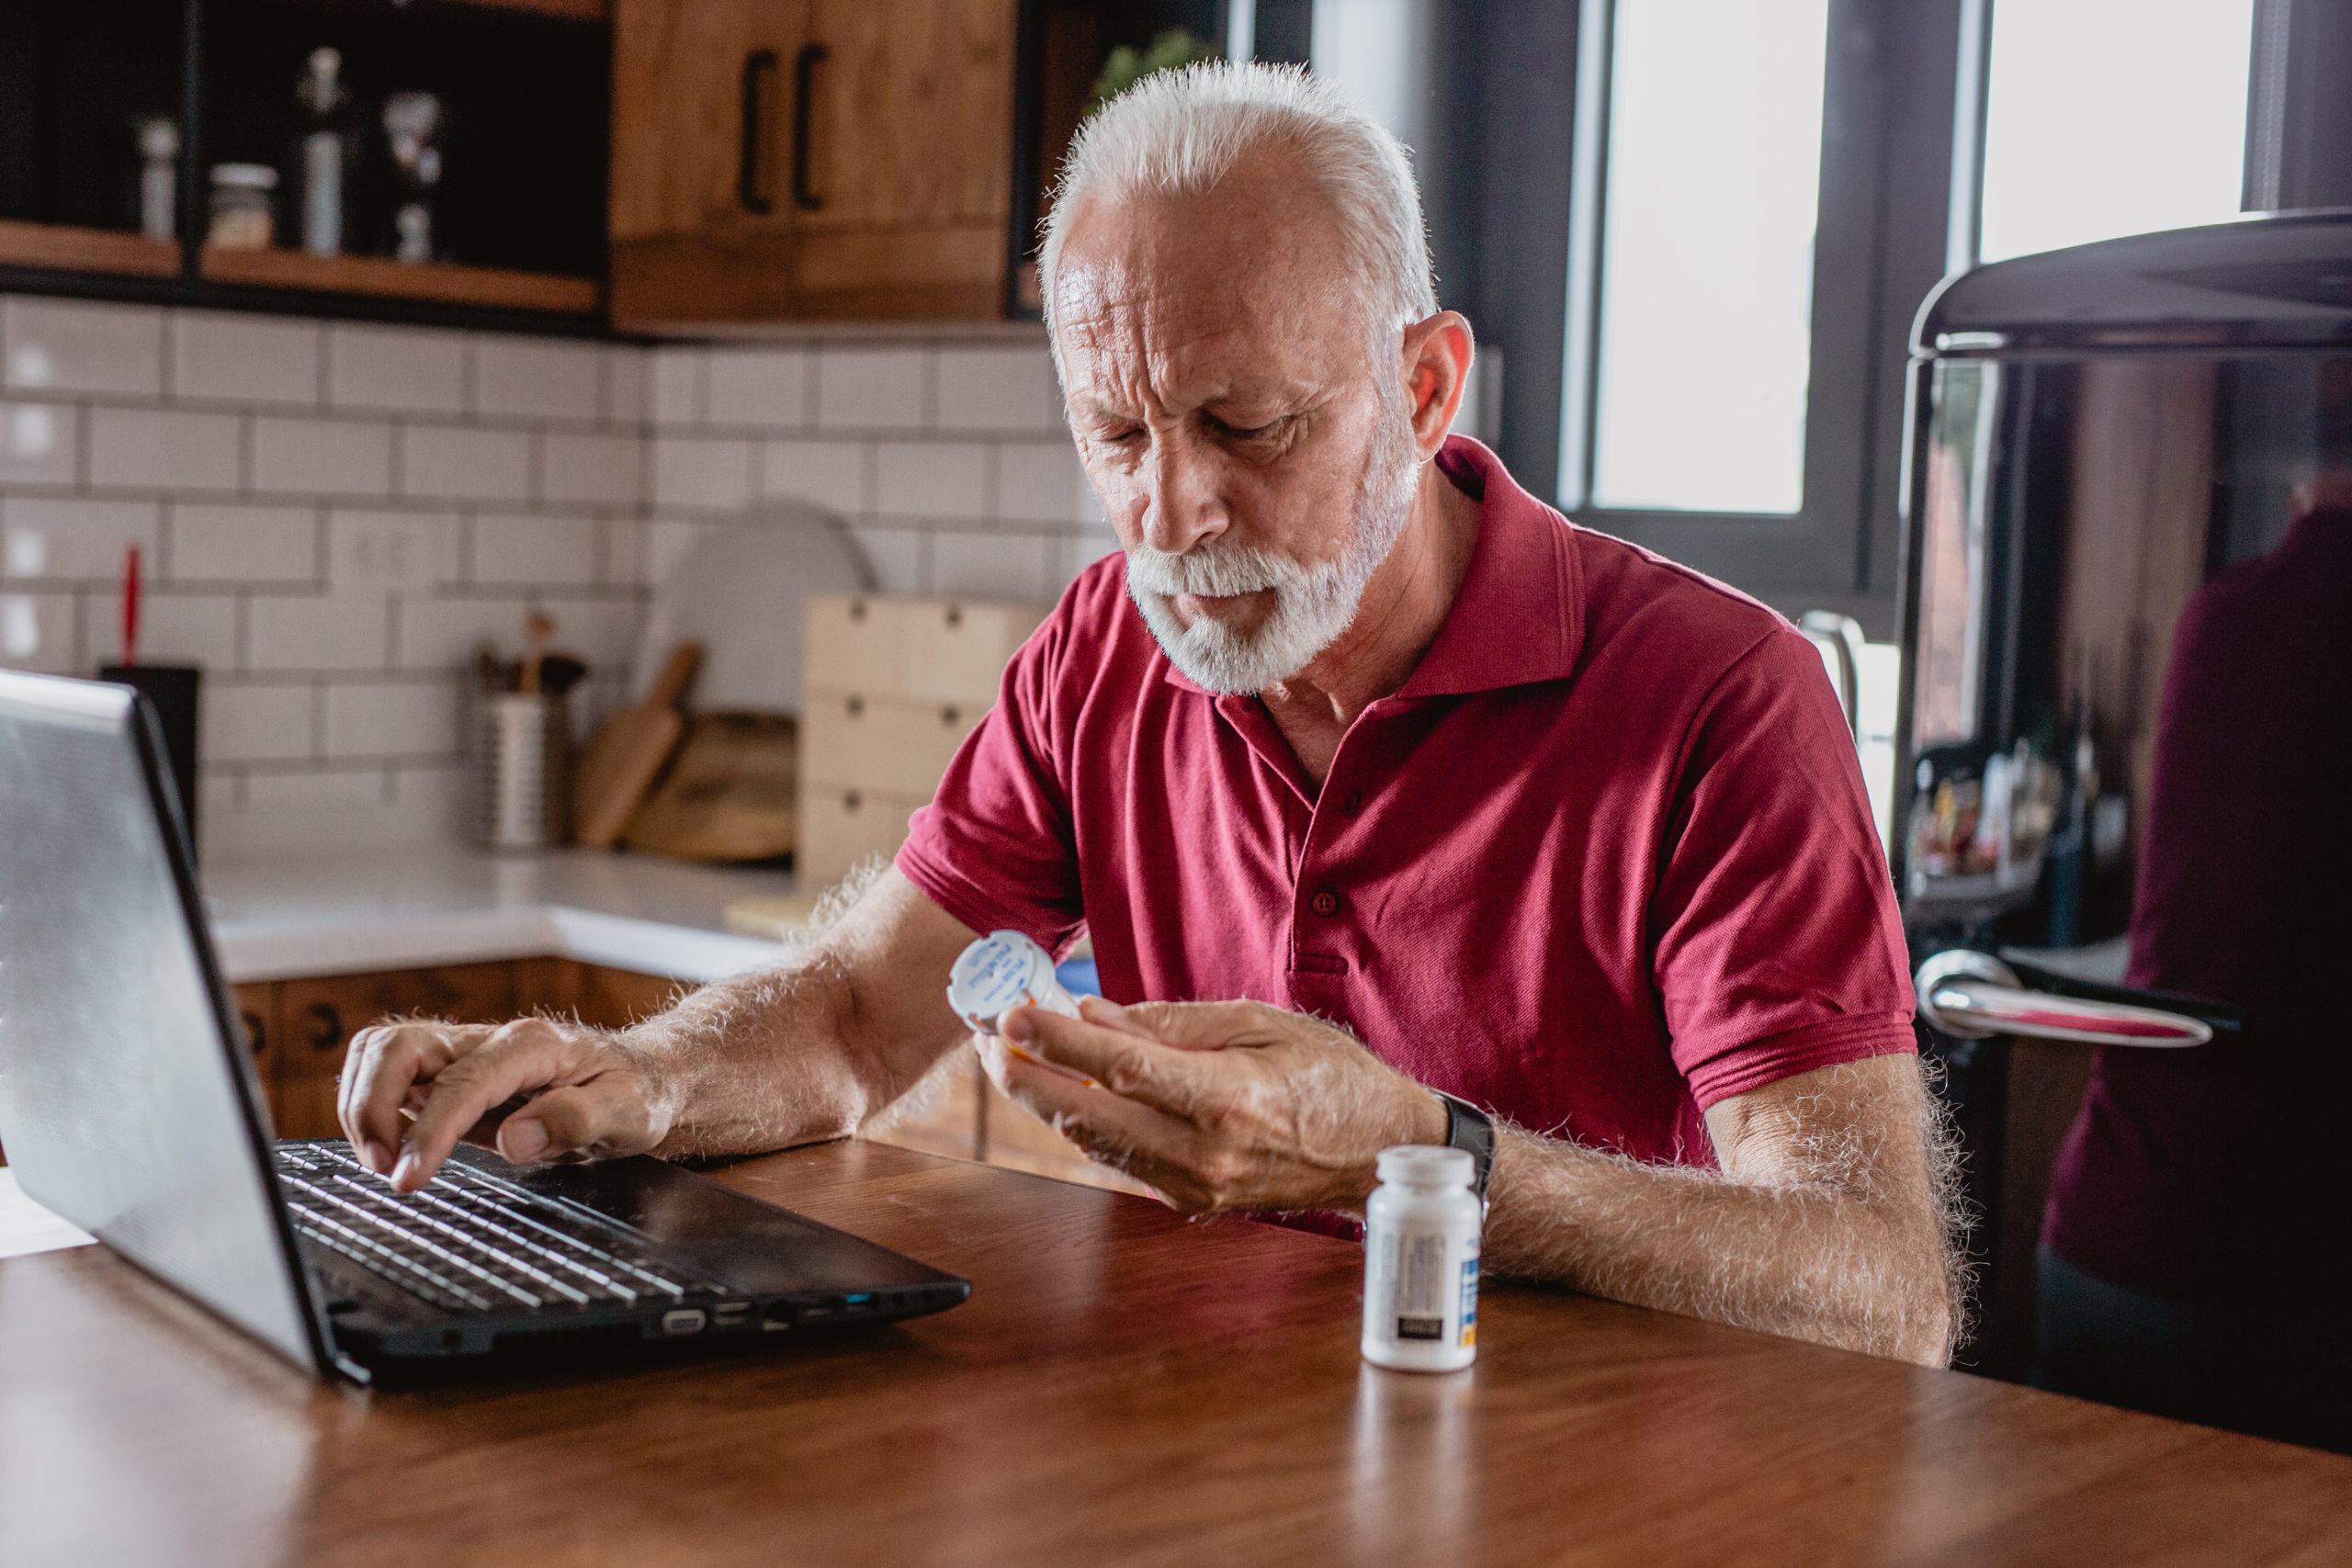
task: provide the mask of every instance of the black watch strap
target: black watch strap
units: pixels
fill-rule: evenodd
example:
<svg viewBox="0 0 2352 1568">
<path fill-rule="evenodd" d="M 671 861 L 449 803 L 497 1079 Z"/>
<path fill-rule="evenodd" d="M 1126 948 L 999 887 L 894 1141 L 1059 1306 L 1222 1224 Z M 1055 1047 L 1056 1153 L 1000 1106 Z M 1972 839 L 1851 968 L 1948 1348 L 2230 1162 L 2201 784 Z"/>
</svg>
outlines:
<svg viewBox="0 0 2352 1568">
<path fill-rule="evenodd" d="M 1447 1146 L 1469 1153 L 1474 1160 L 1474 1190 L 1483 1201 L 1487 1194 L 1496 1150 L 1496 1132 L 1492 1117 L 1474 1104 L 1444 1091 L 1431 1089 L 1448 1111 Z"/>
</svg>

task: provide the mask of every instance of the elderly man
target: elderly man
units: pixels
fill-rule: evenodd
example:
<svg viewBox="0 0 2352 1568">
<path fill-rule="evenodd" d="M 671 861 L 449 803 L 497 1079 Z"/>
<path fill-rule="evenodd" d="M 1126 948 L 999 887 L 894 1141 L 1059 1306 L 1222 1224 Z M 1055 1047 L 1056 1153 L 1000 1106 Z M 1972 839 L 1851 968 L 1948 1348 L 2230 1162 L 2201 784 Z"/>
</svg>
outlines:
<svg viewBox="0 0 2352 1568">
<path fill-rule="evenodd" d="M 982 1053 L 998 1083 L 1084 1146 L 1189 1211 L 1360 1209 L 1385 1145 L 1455 1141 L 1492 1152 L 1487 1266 L 1627 1301 L 1928 1363 L 1947 1356 L 1956 1320 L 1933 1115 L 1915 1053 L 1903 942 L 1852 747 L 1813 648 L 1770 611 L 1704 578 L 1566 522 L 1518 488 L 1487 450 L 1450 434 L 1474 352 L 1468 322 L 1436 307 L 1412 175 L 1396 142 L 1299 73 L 1218 65 L 1150 78 L 1098 114 L 1069 155 L 1042 256 L 1050 334 L 1080 453 L 1125 549 L 1082 573 L 1007 672 L 999 705 L 959 755 L 896 862 L 820 941 L 777 972 L 705 988 L 665 1015 L 616 1034 L 532 1018 L 492 1030 L 406 1023 L 363 1032 L 343 1087 L 342 1122 L 369 1165 L 413 1190 L 494 1107 L 527 1095 L 494 1134 L 509 1159 L 751 1152 L 851 1133 L 903 1094 L 967 1032 L 943 1000 L 948 966 L 977 931 L 1013 927 L 1058 950 L 1089 930 L 1107 995 L 1079 1021 L 1018 1009 Z"/>
</svg>

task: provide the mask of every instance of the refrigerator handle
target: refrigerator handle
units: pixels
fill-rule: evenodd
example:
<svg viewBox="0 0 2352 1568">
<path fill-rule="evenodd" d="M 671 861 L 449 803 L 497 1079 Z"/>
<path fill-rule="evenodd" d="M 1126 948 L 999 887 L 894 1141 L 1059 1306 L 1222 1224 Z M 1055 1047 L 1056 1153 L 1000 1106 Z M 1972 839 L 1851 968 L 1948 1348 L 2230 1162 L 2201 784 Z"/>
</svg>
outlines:
<svg viewBox="0 0 2352 1568">
<path fill-rule="evenodd" d="M 1865 640 L 1861 626 L 1854 618 L 1828 610 L 1805 611 L 1798 622 L 1800 631 L 1817 645 L 1830 651 L 1838 666 L 1838 697 L 1850 730 L 1859 745 L 1861 738 L 1861 717 L 1860 712 L 1860 665 L 1861 649 Z"/>
<path fill-rule="evenodd" d="M 1936 953 L 1920 965 L 1915 979 L 1919 1015 L 1947 1035 L 1971 1039 L 2000 1034 L 2109 1046 L 2176 1048 L 2201 1045 L 2211 1040 L 2214 1032 L 2207 1021 L 2180 1013 L 2113 1002 L 2087 1000 L 2030 989 L 2009 965 L 1987 954 L 1961 948 Z"/>
</svg>

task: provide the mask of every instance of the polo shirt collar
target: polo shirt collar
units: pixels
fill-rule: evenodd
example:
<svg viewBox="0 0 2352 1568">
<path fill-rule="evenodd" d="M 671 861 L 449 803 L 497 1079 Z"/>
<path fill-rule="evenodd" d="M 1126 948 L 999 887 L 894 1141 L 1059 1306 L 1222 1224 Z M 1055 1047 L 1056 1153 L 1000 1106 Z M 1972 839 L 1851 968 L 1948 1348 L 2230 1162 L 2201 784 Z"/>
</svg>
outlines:
<svg viewBox="0 0 2352 1568">
<path fill-rule="evenodd" d="M 1469 437 L 1452 435 L 1435 460 L 1458 489 L 1481 502 L 1480 527 L 1468 570 L 1438 636 L 1396 696 L 1406 698 L 1467 694 L 1571 677 L 1586 635 L 1581 574 L 1570 523 L 1520 487 L 1491 451 Z M 1160 653 L 1165 681 L 1182 690 L 1215 695 L 1182 674 Z"/>
</svg>

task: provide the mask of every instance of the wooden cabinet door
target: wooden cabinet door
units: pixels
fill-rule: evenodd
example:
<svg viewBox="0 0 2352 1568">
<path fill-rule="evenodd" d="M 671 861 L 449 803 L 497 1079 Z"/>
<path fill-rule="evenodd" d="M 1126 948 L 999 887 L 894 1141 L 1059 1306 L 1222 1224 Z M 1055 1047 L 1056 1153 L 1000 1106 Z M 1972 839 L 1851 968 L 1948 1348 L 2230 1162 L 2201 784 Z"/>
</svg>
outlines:
<svg viewBox="0 0 2352 1568">
<path fill-rule="evenodd" d="M 1017 0 L 813 0 L 809 49 L 821 53 L 808 77 L 807 179 L 796 192 L 796 310 L 800 316 L 850 319 L 986 319 L 1002 316 L 1011 209 Z"/>
<path fill-rule="evenodd" d="M 254 982 L 232 986 L 232 994 L 240 1026 L 254 1059 L 255 1074 L 270 1111 L 273 1126 L 278 1125 L 278 1087 L 283 1057 L 280 1018 L 280 987 L 275 982 Z"/>
<path fill-rule="evenodd" d="M 608 216 L 611 313 L 616 324 L 768 320 L 790 315 L 794 208 L 790 186 L 795 74 L 808 30 L 808 0 L 616 0 L 613 9 L 614 53 L 611 176 Z"/>
</svg>

